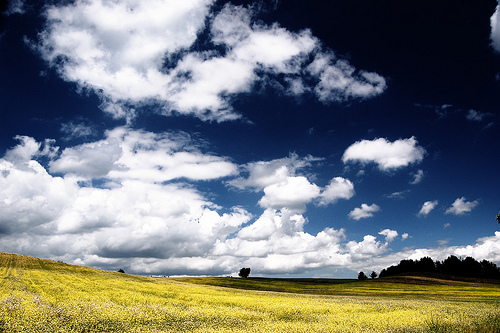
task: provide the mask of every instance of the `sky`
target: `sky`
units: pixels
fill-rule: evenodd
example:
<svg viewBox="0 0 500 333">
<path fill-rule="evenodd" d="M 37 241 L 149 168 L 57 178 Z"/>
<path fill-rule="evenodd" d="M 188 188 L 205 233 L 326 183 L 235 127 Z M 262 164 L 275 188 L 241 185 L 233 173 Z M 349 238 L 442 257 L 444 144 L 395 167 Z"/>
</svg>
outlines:
<svg viewBox="0 0 500 333">
<path fill-rule="evenodd" d="M 355 278 L 358 271 L 377 272 L 404 259 L 432 258 L 440 261 L 451 255 L 500 263 L 500 226 L 495 219 L 500 210 L 500 146 L 500 14 L 496 0 L 435 1 L 363 0 L 286 0 L 227 1 L 205 0 L 1 0 L 0 29 L 0 251 L 45 258 L 104 269 L 144 275 L 236 275 L 241 267 L 251 267 L 251 276 Z"/>
</svg>

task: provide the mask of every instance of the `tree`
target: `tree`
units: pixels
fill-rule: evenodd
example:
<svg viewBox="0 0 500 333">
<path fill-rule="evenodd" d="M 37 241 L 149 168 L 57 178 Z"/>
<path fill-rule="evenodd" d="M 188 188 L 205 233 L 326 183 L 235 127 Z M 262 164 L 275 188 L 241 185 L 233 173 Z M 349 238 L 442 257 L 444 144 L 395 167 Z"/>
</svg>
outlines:
<svg viewBox="0 0 500 333">
<path fill-rule="evenodd" d="M 377 273 L 375 271 L 371 271 L 373 272 L 370 274 L 371 279 L 375 279 L 377 277 Z"/>
<path fill-rule="evenodd" d="M 496 219 L 498 222 L 499 224 L 500 222 L 500 213 L 498 213 L 496 217 Z"/>
<path fill-rule="evenodd" d="M 451 255 L 442 262 L 441 267 L 442 273 L 449 275 L 459 276 L 463 276 L 463 268 L 462 261 L 457 257 L 453 255 Z"/>
<path fill-rule="evenodd" d="M 428 257 L 424 257 L 422 258 L 416 262 L 416 271 L 419 272 L 434 273 L 436 269 L 436 266 L 432 258 Z"/>
<path fill-rule="evenodd" d="M 249 268 L 241 268 L 239 274 L 239 276 L 243 278 L 247 278 L 249 276 L 251 269 Z"/>
<path fill-rule="evenodd" d="M 361 271 L 361 272 L 358 273 L 358 280 L 362 281 L 368 279 L 368 278 L 365 274 L 365 273 Z"/>
<path fill-rule="evenodd" d="M 120 273 L 124 273 L 126 272 L 122 269 L 119 269 L 118 272 Z"/>
</svg>

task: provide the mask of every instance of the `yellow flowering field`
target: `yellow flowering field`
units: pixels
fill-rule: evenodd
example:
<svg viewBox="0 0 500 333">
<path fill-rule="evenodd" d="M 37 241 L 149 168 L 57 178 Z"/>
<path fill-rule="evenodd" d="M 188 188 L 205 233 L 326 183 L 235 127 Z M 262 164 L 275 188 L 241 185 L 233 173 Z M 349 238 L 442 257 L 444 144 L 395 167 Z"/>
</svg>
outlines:
<svg viewBox="0 0 500 333">
<path fill-rule="evenodd" d="M 410 298 L 396 290 L 427 288 L 425 284 L 398 284 L 393 293 L 380 291 L 384 285 L 375 281 L 357 282 L 331 285 L 330 292 L 301 294 L 291 287 L 289 292 L 280 292 L 237 289 L 196 283 L 189 279 L 156 279 L 103 271 L 28 257 L 0 253 L 0 332 L 357 332 L 498 332 L 500 328 L 499 286 L 495 285 L 476 286 L 468 284 L 460 291 L 454 286 L 449 293 L 446 284 L 434 287 L 433 297 L 425 297 L 425 293 L 416 292 Z M 255 283 L 273 283 L 269 280 Z M 444 293 L 437 293 L 440 287 Z"/>
</svg>

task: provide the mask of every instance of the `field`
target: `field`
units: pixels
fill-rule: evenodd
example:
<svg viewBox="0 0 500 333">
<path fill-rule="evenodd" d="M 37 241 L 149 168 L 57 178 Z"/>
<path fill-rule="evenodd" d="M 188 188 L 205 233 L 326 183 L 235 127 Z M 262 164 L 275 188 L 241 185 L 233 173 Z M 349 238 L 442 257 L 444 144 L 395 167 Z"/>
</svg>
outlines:
<svg viewBox="0 0 500 333">
<path fill-rule="evenodd" d="M 229 278 L 150 278 L 97 270 L 29 257 L 0 253 L 0 332 L 383 332 L 500 332 L 500 284 L 471 281 L 448 281 L 439 279 L 416 277 L 379 279 L 360 282 L 352 280 Z"/>
</svg>

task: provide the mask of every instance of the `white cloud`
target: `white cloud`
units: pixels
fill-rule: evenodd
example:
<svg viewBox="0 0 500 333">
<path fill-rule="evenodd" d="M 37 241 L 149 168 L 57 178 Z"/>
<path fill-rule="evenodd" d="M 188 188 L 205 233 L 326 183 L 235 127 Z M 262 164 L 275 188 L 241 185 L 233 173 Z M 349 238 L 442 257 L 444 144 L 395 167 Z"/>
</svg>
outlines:
<svg viewBox="0 0 500 333">
<path fill-rule="evenodd" d="M 319 53 L 313 62 L 308 67 L 309 73 L 320 80 L 314 89 L 319 100 L 324 102 L 341 101 L 351 98 L 366 98 L 375 96 L 380 94 L 386 89 L 386 83 L 384 78 L 377 74 L 361 71 L 356 74 L 354 67 L 344 60 L 337 60 L 332 54 L 324 53 Z"/>
<path fill-rule="evenodd" d="M 320 188 L 316 185 L 311 183 L 304 177 L 287 177 L 284 181 L 267 186 L 264 190 L 265 196 L 259 201 L 259 205 L 265 208 L 280 209 L 287 208 L 299 212 L 305 211 L 305 205 L 320 195 Z"/>
<path fill-rule="evenodd" d="M 33 160 L 27 161 L 23 164 L 15 164 L 10 162 L 5 159 L 0 159 L 0 187 L 3 189 L 0 192 L 0 209 L 2 213 L 0 217 L 0 234 L 22 233 L 32 229 L 39 233 L 50 233 L 52 229 L 46 228 L 36 229 L 47 224 L 57 219 L 61 211 L 66 207 L 68 200 L 68 196 L 72 196 L 77 189 L 76 184 L 67 183 L 63 179 L 51 176 L 46 171 L 39 163 Z"/>
<path fill-rule="evenodd" d="M 387 243 L 384 244 L 376 240 L 376 237 L 371 235 L 365 235 L 362 242 L 358 242 L 352 241 L 348 242 L 346 246 L 348 248 L 351 255 L 356 261 L 360 261 L 364 259 L 379 255 L 387 251 Z"/>
<path fill-rule="evenodd" d="M 493 49 L 497 52 L 500 52 L 500 6 L 497 5 L 496 9 L 494 13 L 491 17 L 490 20 L 491 28 L 491 32 L 490 36 L 492 44 Z"/>
<path fill-rule="evenodd" d="M 386 244 L 367 234 L 361 242 L 345 240 L 345 231 L 326 228 L 314 235 L 304 231 L 307 218 L 302 214 L 306 204 L 316 199 L 323 200 L 327 191 L 329 200 L 349 197 L 352 189 L 348 180 L 338 177 L 330 182 L 331 187 L 323 189 L 313 184 L 304 176 L 287 175 L 283 178 L 274 178 L 274 182 L 261 182 L 258 176 L 246 184 L 259 185 L 264 194 L 261 201 L 265 209 L 261 216 L 256 219 L 242 207 L 236 206 L 225 209 L 208 199 L 194 187 L 196 183 L 186 183 L 190 178 L 177 172 L 177 164 L 164 162 L 174 160 L 186 163 L 184 159 L 177 160 L 177 154 L 192 154 L 198 162 L 198 168 L 212 170 L 209 162 L 204 164 L 204 157 L 226 162 L 224 158 L 203 154 L 194 140 L 182 133 L 165 133 L 161 134 L 119 128 L 107 132 L 104 139 L 64 149 L 58 158 L 53 156 L 51 165 L 61 176 L 53 176 L 34 158 L 41 157 L 42 145 L 31 138 L 25 136 L 18 145 L 7 152 L 15 162 L 0 158 L 0 211 L 0 235 L 3 251 L 37 256 L 108 269 L 124 268 L 130 272 L 145 274 L 160 273 L 220 274 L 235 271 L 245 265 L 262 274 L 291 273 L 324 268 L 347 267 L 387 251 Z M 289 167 L 293 172 L 309 163 L 297 157 L 273 161 L 268 164 L 254 164 L 275 170 Z M 135 163 L 140 165 L 145 176 L 139 176 L 127 169 Z M 381 232 L 388 242 L 396 231 Z M 97 181 L 99 177 L 104 177 L 106 187 Z M 105 153 L 114 157 L 103 161 Z M 283 190 L 292 193 L 291 198 L 285 196 Z M 164 174 L 156 172 L 161 164 Z M 181 183 L 174 175 L 187 181 Z"/>
<path fill-rule="evenodd" d="M 170 109 L 183 113 L 192 113 L 205 121 L 214 119 L 220 121 L 235 119 L 239 117 L 232 111 L 228 101 L 224 96 L 250 91 L 255 80 L 254 68 L 251 64 L 241 61 L 220 57 L 207 58 L 202 54 L 197 55 L 189 54 L 181 61 L 173 72 L 178 76 L 187 75 L 190 79 L 175 82 L 171 85 L 173 92 L 168 98 L 173 104 Z"/>
<path fill-rule="evenodd" d="M 378 205 L 374 204 L 370 205 L 364 204 L 362 204 L 360 208 L 356 208 L 348 214 L 349 218 L 357 220 L 359 220 L 363 218 L 373 217 L 374 215 L 373 213 L 380 211 L 380 207 Z"/>
<path fill-rule="evenodd" d="M 93 137 L 97 135 L 96 130 L 92 125 L 81 122 L 69 122 L 61 124 L 61 132 L 65 134 L 64 138 L 65 140 L 80 139 L 80 138 L 87 139 Z"/>
<path fill-rule="evenodd" d="M 298 170 L 311 166 L 311 162 L 322 160 L 311 156 L 305 158 L 301 158 L 296 154 L 291 154 L 289 157 L 267 161 L 252 162 L 245 165 L 241 168 L 244 173 L 248 173 L 248 177 L 239 177 L 229 181 L 229 185 L 238 189 L 244 189 L 248 188 L 260 191 L 266 187 L 286 180 L 287 177 L 294 176 Z"/>
<path fill-rule="evenodd" d="M 427 216 L 438 204 L 438 200 L 433 200 L 435 201 L 428 201 L 423 204 L 418 214 L 418 216 Z"/>
<path fill-rule="evenodd" d="M 278 205 L 282 187 L 276 186 L 276 193 L 263 190 L 281 182 L 278 176 L 273 183 L 259 182 L 257 177 L 247 184 L 258 184 L 271 203 L 281 206 L 292 206 L 278 209 L 271 207 L 264 209 L 262 215 L 254 219 L 252 215 L 242 207 L 237 206 L 224 209 L 196 189 L 196 183 L 179 182 L 179 177 L 165 183 L 166 176 L 155 173 L 156 162 L 176 158 L 176 153 L 190 153 L 202 162 L 205 155 L 196 141 L 182 133 L 168 133 L 158 134 L 119 128 L 108 132 L 103 140 L 74 147 L 67 147 L 58 160 L 70 157 L 90 164 L 93 146 L 97 157 L 105 144 L 113 141 L 123 150 L 117 164 L 104 163 L 110 170 L 105 178 L 116 185 L 107 187 L 83 186 L 78 181 L 102 174 L 84 173 L 76 178 L 65 172 L 78 172 L 78 167 L 61 170 L 62 177 L 52 175 L 34 158 L 45 157 L 43 145 L 26 136 L 0 160 L 0 237 L 3 251 L 32 255 L 113 270 L 121 267 L 132 273 L 150 274 L 227 274 L 246 266 L 261 274 L 307 273 L 312 271 L 345 268 L 352 270 L 384 268 L 402 259 L 429 256 L 441 260 L 452 254 L 500 262 L 500 233 L 480 239 L 474 245 L 457 247 L 442 247 L 431 249 L 410 249 L 381 256 L 389 251 L 388 244 L 400 236 L 396 230 L 384 229 L 377 236 L 365 235 L 361 241 L 347 240 L 345 230 L 325 229 L 313 235 L 303 229 L 308 220 L 302 213 L 303 205 L 321 197 L 326 190 L 315 186 L 305 176 L 285 175 L 282 186 L 292 191 L 296 188 L 315 189 L 310 194 L 296 197 L 291 202 Z M 126 172 L 126 166 L 138 162 L 133 159 L 142 159 L 144 172 L 151 171 L 151 176 L 145 178 Z M 368 216 L 381 209 L 376 205 L 361 205 L 351 217 Z M 267 164 L 261 164 L 275 171 L 283 167 L 283 161 Z M 178 174 L 167 170 L 176 166 L 167 163 L 162 170 L 168 175 Z M 334 178 L 331 183 L 349 184 L 346 179 Z M 114 174 L 118 165 L 125 170 Z M 215 158 L 225 161 L 222 157 L 208 155 L 210 159 Z M 409 239 L 408 234 L 403 233 L 401 239 Z M 302 159 L 294 158 L 295 164 Z"/>
<path fill-rule="evenodd" d="M 456 247 L 453 252 L 458 256 L 470 256 L 479 260 L 485 259 L 494 262 L 500 262 L 500 232 L 496 231 L 494 236 L 479 238 L 475 244 L 466 246 Z"/>
<path fill-rule="evenodd" d="M 417 172 L 413 174 L 413 178 L 410 184 L 414 185 L 418 184 L 423 181 L 424 175 L 424 171 L 422 170 L 418 170 Z"/>
<path fill-rule="evenodd" d="M 484 237 L 477 239 L 475 244 L 462 246 L 446 246 L 447 240 L 443 241 L 443 246 L 437 248 L 423 249 L 417 249 L 411 250 L 397 254 L 399 256 L 415 260 L 427 256 L 437 260 L 445 260 L 448 256 L 453 255 L 460 257 L 465 257 L 470 256 L 478 260 L 487 260 L 493 262 L 500 262 L 500 232 L 497 231 L 493 236 Z"/>
<path fill-rule="evenodd" d="M 389 229 L 385 229 L 378 233 L 381 235 L 386 237 L 386 242 L 390 243 L 391 242 L 399 235 L 397 231 Z"/>
<path fill-rule="evenodd" d="M 457 198 L 454 202 L 451 207 L 448 208 L 445 212 L 445 214 L 462 215 L 469 212 L 479 204 L 480 203 L 476 200 L 471 202 L 471 201 L 467 202 L 465 197 L 461 197 L 463 198 Z"/>
<path fill-rule="evenodd" d="M 198 31 L 203 28 L 212 1 L 204 0 L 171 1 L 165 0 L 153 0 L 143 1 L 133 0 L 109 2 L 97 0 L 91 2 L 78 0 L 75 4 L 64 6 L 50 6 L 46 12 L 47 28 L 40 36 L 39 48 L 43 58 L 56 66 L 64 80 L 78 83 L 81 87 L 103 92 L 104 97 L 117 101 L 122 100 L 136 102 L 151 99 L 166 99 L 166 87 L 171 82 L 171 78 L 160 71 L 164 57 L 188 47 L 196 40 Z"/>
<path fill-rule="evenodd" d="M 26 136 L 16 136 L 15 139 L 19 141 L 19 144 L 13 148 L 7 151 L 4 157 L 7 160 L 16 164 L 29 162 L 33 158 L 44 156 L 51 158 L 57 154 L 59 147 L 53 146 L 55 142 L 53 139 L 47 139 L 42 143 L 37 142 L 36 140 L 30 137 Z"/>
<path fill-rule="evenodd" d="M 86 264 L 98 262 L 105 266 L 127 258 L 150 258 L 202 257 L 209 253 L 217 241 L 223 241 L 251 219 L 251 215 L 241 207 L 232 207 L 222 213 L 217 205 L 204 198 L 195 188 L 182 183 L 161 184 L 164 177 L 160 176 L 155 182 L 124 174 L 114 179 L 110 172 L 107 176 L 118 186 L 107 188 L 85 187 L 80 186 L 77 178 L 68 176 L 67 172 L 90 178 L 101 176 L 104 172 L 82 172 L 84 165 L 99 164 L 93 170 L 107 170 L 113 168 L 113 164 L 100 161 L 98 157 L 108 150 L 103 140 L 94 145 L 88 144 L 66 150 L 58 161 L 75 161 L 68 164 L 61 163 L 58 170 L 64 177 L 50 175 L 41 164 L 34 160 L 25 161 L 16 164 L 5 159 L 0 159 L 0 208 L 2 212 L 0 219 L 0 234 L 3 250 L 45 257 L 58 258 L 65 261 Z M 145 132 L 141 134 L 147 138 L 141 141 L 130 139 L 139 132 L 120 129 L 110 133 L 122 132 L 123 136 L 122 147 L 127 148 L 126 143 L 135 142 L 134 150 L 138 155 L 146 150 L 163 149 L 168 142 L 168 138 Z M 36 156 L 35 148 L 40 146 L 31 138 L 25 138 L 21 144 L 10 151 L 9 156 L 19 156 L 21 151 L 29 151 L 23 156 Z M 214 176 L 210 164 L 199 163 L 198 168 L 203 175 L 203 167 L 210 169 L 204 174 Z M 195 157 L 203 162 L 203 155 L 198 151 Z M 154 162 L 144 163 L 154 169 Z M 150 156 L 143 155 L 136 158 L 145 159 Z M 195 149 L 186 145 L 182 148 Z"/>
<path fill-rule="evenodd" d="M 55 173 L 74 174 L 86 178 L 97 178 L 107 176 L 112 169 L 116 167 L 116 164 L 122 155 L 122 149 L 117 140 L 105 140 L 86 144 L 75 147 L 64 149 L 59 158 L 50 163 L 50 171 Z"/>
<path fill-rule="evenodd" d="M 377 255 L 369 255 L 364 257 L 363 260 L 353 260 L 349 265 L 351 270 L 354 272 L 365 270 L 374 270 L 378 271 L 389 266 L 398 264 L 401 260 L 406 259 L 417 260 L 426 257 L 430 257 L 436 260 L 443 260 L 452 255 L 460 257 L 471 256 L 478 260 L 487 260 L 493 262 L 500 262 L 500 232 L 495 232 L 494 236 L 479 238 L 475 244 L 463 246 L 446 246 L 447 241 L 443 241 L 439 247 L 431 248 L 419 248 L 415 249 L 407 248 L 399 252 L 389 253 L 383 256 Z M 384 253 L 387 249 L 387 244 L 382 244 L 378 241 L 378 248 L 372 247 L 372 253 Z M 369 236 L 365 243 L 368 250 L 370 244 L 377 244 L 377 241 Z"/>
<path fill-rule="evenodd" d="M 103 140 L 64 149 L 59 158 L 50 162 L 50 172 L 70 174 L 87 179 L 105 177 L 119 180 L 130 179 L 153 182 L 162 182 L 182 178 L 186 178 L 194 180 L 209 180 L 234 175 L 237 171 L 237 166 L 227 160 L 229 159 L 201 153 L 187 133 L 163 133 L 157 134 L 141 131 L 134 131 L 124 128 L 117 128 L 106 133 L 107 137 Z"/>
<path fill-rule="evenodd" d="M 413 163 L 417 163 L 422 161 L 425 153 L 425 149 L 419 146 L 415 136 L 407 139 L 402 139 L 390 142 L 386 139 L 382 138 L 371 140 L 364 140 L 356 142 L 346 149 L 341 160 L 345 163 L 353 161 L 357 161 L 363 164 L 372 162 L 377 164 L 380 170 L 386 171 L 407 166 Z"/>
<path fill-rule="evenodd" d="M 264 195 L 259 202 L 260 206 L 264 208 L 270 208 L 278 210 L 287 209 L 301 213 L 305 211 L 307 204 L 314 201 L 318 206 L 323 206 L 337 202 L 340 199 L 350 199 L 354 194 L 354 185 L 350 180 L 340 177 L 334 177 L 324 189 L 311 182 L 307 177 L 296 175 L 299 170 L 312 166 L 313 162 L 322 160 L 311 156 L 305 158 L 301 158 L 295 154 L 291 154 L 288 158 L 277 159 L 270 161 L 262 161 L 250 163 L 242 167 L 242 171 L 249 174 L 247 177 L 239 177 L 232 180 L 228 181 L 229 185 L 240 190 L 245 189 L 249 189 L 257 191 L 263 191 Z"/>
<path fill-rule="evenodd" d="M 345 199 L 347 200 L 353 197 L 355 193 L 353 184 L 350 180 L 340 177 L 334 177 L 321 193 L 320 198 L 319 205 L 326 205 L 330 203 L 334 203 L 340 199 Z"/>
<path fill-rule="evenodd" d="M 241 117 L 232 109 L 231 100 L 239 94 L 249 92 L 257 85 L 270 80 L 285 82 L 288 94 L 295 95 L 314 91 L 322 102 L 341 101 L 352 98 L 367 98 L 383 93 L 386 81 L 378 74 L 358 71 L 344 60 L 336 60 L 332 52 L 322 50 L 320 41 L 307 30 L 292 32 L 276 24 L 265 25 L 254 18 L 258 13 L 255 7 L 247 8 L 226 4 L 219 13 L 211 13 L 213 0 L 188 0 L 184 1 L 160 0 L 126 0 L 109 2 L 101 0 L 87 1 L 77 0 L 73 5 L 49 6 L 45 13 L 47 22 L 45 31 L 40 34 L 37 48 L 43 59 L 56 68 L 63 79 L 77 84 L 80 89 L 88 89 L 97 93 L 103 100 L 102 109 L 118 117 L 134 117 L 134 107 L 149 103 L 156 111 L 167 115 L 177 113 L 193 115 L 204 120 L 226 121 Z M 188 50 L 197 40 L 208 48 L 196 52 Z M 199 40 L 202 29 L 208 29 L 210 40 Z M 278 87 L 282 84 L 263 85 Z M 211 42 L 217 46 L 210 48 Z"/>
<path fill-rule="evenodd" d="M 410 191 L 411 190 L 404 190 L 406 191 L 394 192 L 388 195 L 386 195 L 387 198 L 394 199 L 402 199 L 406 197 Z"/>
</svg>

